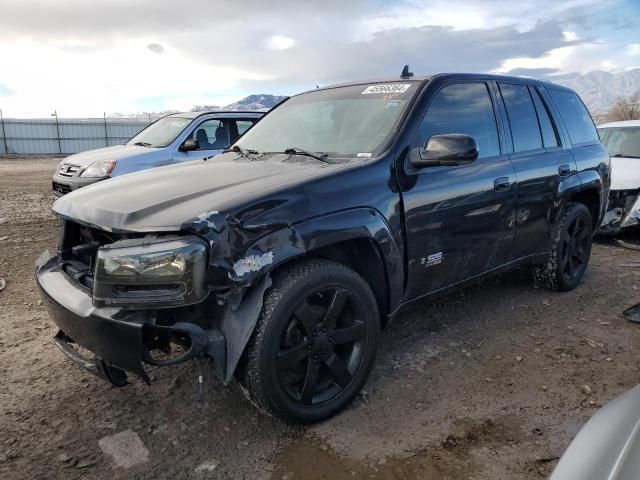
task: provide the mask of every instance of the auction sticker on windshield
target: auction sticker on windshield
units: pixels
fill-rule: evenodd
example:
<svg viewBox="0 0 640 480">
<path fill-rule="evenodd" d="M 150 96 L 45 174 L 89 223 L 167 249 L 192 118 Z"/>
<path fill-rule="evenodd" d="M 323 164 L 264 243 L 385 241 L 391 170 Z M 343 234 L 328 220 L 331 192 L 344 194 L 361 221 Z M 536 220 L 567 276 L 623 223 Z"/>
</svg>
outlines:
<svg viewBox="0 0 640 480">
<path fill-rule="evenodd" d="M 407 91 L 411 86 L 411 84 L 381 84 L 377 85 L 371 85 L 366 88 L 361 94 L 376 94 L 403 93 Z"/>
</svg>

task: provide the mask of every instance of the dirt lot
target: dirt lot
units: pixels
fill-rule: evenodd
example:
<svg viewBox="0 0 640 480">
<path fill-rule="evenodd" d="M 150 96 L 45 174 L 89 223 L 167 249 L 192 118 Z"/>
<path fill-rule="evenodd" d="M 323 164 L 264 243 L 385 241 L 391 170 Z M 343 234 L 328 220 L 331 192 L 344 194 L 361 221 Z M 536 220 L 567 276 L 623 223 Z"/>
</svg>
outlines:
<svg viewBox="0 0 640 480">
<path fill-rule="evenodd" d="M 640 260 L 640 252 L 605 244 L 596 245 L 583 285 L 571 293 L 559 294 L 533 288 L 526 271 L 513 272 L 431 303 L 419 303 L 401 314 L 383 334 L 384 346 L 366 390 L 348 410 L 330 421 L 309 428 L 293 427 L 260 415 L 233 388 L 225 388 L 211 375 L 205 375 L 205 396 L 200 399 L 196 388 L 197 364 L 154 370 L 151 388 L 138 382 L 119 390 L 84 372 L 63 357 L 50 340 L 57 331 L 40 304 L 33 276 L 34 262 L 41 252 L 55 243 L 56 222 L 51 213 L 50 176 L 57 163 L 51 159 L 0 161 L 0 217 L 8 220 L 0 226 L 0 277 L 6 279 L 6 289 L 0 293 L 0 478 L 128 478 L 401 479 L 536 479 L 546 477 L 578 429 L 602 404 L 639 382 L 640 374 L 640 327 L 624 320 L 620 312 L 640 300 L 640 268 L 631 266 Z M 128 459 L 104 453 L 106 442 L 119 432 L 128 439 L 127 455 L 146 462 L 126 468 L 116 464 Z"/>
</svg>

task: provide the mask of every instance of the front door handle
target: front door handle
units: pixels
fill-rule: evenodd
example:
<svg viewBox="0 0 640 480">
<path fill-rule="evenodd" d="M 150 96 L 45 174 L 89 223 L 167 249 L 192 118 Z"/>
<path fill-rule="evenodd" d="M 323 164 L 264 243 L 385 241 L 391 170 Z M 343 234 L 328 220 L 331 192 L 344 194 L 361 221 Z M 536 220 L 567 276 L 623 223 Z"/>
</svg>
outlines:
<svg viewBox="0 0 640 480">
<path fill-rule="evenodd" d="M 497 178 L 494 182 L 494 190 L 497 191 L 505 191 L 510 189 L 511 185 L 511 183 L 509 177 L 499 177 L 501 178 Z"/>
<path fill-rule="evenodd" d="M 558 172 L 560 176 L 566 176 L 570 175 L 571 171 L 571 169 L 570 165 L 566 164 L 565 164 L 558 166 Z"/>
</svg>

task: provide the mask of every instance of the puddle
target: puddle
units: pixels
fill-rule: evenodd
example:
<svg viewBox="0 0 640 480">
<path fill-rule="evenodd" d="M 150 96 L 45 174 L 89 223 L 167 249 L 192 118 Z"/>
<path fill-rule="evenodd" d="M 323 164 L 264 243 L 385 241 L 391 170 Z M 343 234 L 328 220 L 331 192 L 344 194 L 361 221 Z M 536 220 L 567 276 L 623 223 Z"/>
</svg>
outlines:
<svg viewBox="0 0 640 480">
<path fill-rule="evenodd" d="M 290 480 L 352 480 L 356 478 L 387 480 L 413 479 L 430 480 L 441 480 L 461 478 L 468 478 L 475 472 L 483 471 L 472 451 L 481 449 L 492 451 L 510 443 L 512 435 L 519 429 L 517 424 L 510 419 L 498 421 L 486 420 L 481 422 L 465 419 L 456 422 L 455 431 L 442 440 L 441 444 L 423 449 L 403 457 L 394 457 L 386 459 L 369 459 L 361 461 L 344 457 L 335 452 L 317 438 L 303 437 L 296 438 L 283 449 L 275 459 L 275 467 L 272 477 L 275 480 L 285 479 Z"/>
</svg>

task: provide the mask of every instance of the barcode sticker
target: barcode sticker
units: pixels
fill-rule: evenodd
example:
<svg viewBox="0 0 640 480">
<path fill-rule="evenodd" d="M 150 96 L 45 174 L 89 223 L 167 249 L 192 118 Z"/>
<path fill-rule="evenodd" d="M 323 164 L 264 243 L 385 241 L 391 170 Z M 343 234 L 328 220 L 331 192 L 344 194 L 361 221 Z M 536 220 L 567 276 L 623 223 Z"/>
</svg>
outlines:
<svg viewBox="0 0 640 480">
<path fill-rule="evenodd" d="M 411 86 L 411 84 L 380 84 L 376 85 L 371 85 L 366 88 L 361 94 L 386 94 L 393 93 L 391 94 L 403 93 L 407 91 Z"/>
</svg>

